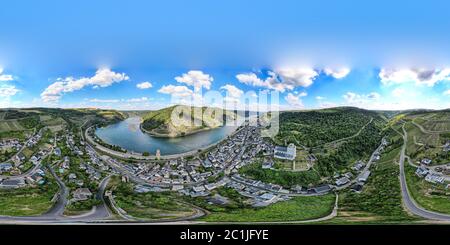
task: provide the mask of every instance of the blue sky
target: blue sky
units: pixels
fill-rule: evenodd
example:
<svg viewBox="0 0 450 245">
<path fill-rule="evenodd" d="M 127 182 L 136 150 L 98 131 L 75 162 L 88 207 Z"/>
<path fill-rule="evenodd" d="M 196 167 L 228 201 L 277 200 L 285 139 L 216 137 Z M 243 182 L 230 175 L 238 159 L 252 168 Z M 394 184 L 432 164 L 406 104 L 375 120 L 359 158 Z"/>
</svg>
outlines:
<svg viewBox="0 0 450 245">
<path fill-rule="evenodd" d="M 223 1 L 193 0 L 189 1 L 104 1 L 30 1 L 18 0 L 2 3 L 0 10 L 0 107 L 27 107 L 38 106 L 61 107 L 93 107 L 127 109 L 157 109 L 172 103 L 195 99 L 208 92 L 217 91 L 228 100 L 238 104 L 243 101 L 239 96 L 249 91 L 257 93 L 278 91 L 279 95 L 279 106 L 284 109 L 305 109 L 349 105 L 372 109 L 450 108 L 450 19 L 447 12 L 450 7 L 448 1 L 329 1 L 250 1 L 227 0 Z"/>
</svg>

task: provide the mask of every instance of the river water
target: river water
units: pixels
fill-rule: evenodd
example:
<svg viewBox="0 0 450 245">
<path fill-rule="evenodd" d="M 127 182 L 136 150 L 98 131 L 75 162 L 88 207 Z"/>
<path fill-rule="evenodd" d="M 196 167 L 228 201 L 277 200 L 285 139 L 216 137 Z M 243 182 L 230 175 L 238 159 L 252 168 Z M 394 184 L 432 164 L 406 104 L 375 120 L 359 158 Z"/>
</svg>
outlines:
<svg viewBox="0 0 450 245">
<path fill-rule="evenodd" d="M 226 126 L 206 131 L 199 132 L 194 134 L 176 138 L 164 138 L 154 137 L 141 131 L 139 126 L 141 118 L 137 117 L 132 117 L 125 120 L 96 130 L 96 135 L 105 142 L 112 145 L 116 145 L 128 150 L 140 153 L 148 152 L 152 155 L 156 154 L 156 149 L 160 149 L 161 155 L 178 154 L 194 150 L 211 145 L 220 141 L 235 131 L 237 127 Z"/>
</svg>

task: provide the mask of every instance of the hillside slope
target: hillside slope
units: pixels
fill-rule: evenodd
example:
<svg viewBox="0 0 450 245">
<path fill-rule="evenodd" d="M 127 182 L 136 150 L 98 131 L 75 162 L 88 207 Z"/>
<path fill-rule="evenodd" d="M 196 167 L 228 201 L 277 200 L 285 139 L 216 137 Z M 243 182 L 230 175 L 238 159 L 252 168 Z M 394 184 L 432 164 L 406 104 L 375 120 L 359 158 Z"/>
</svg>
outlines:
<svg viewBox="0 0 450 245">
<path fill-rule="evenodd" d="M 208 113 L 214 108 L 202 107 L 178 106 L 174 106 L 155 111 L 152 111 L 143 116 L 143 120 L 141 124 L 141 129 L 154 136 L 163 137 L 177 137 L 192 134 L 201 131 L 221 127 L 226 120 L 235 119 L 237 118 L 237 114 L 229 111 L 223 111 L 223 118 L 216 117 L 216 113 Z M 191 114 L 177 113 L 181 111 L 191 112 L 189 113 Z M 172 118 L 172 115 L 175 115 L 175 122 Z"/>
<path fill-rule="evenodd" d="M 360 130 L 372 120 L 380 122 L 383 121 L 379 113 L 362 109 L 350 107 L 338 107 L 328 109 L 305 111 L 296 111 L 282 112 L 280 115 L 280 129 L 279 133 L 276 137 L 276 141 L 283 144 L 288 143 L 300 144 L 308 147 L 312 147 L 320 145 L 357 134 Z"/>
</svg>

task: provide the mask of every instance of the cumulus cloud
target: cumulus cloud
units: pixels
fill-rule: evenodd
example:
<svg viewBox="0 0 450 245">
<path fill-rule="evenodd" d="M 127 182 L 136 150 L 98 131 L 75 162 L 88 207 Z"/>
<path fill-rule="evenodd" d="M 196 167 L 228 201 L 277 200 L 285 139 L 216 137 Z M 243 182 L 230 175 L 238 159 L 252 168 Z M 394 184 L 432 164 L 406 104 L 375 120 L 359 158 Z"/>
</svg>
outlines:
<svg viewBox="0 0 450 245">
<path fill-rule="evenodd" d="M 442 94 L 446 95 L 450 95 L 450 89 L 448 90 L 447 90 Z"/>
<path fill-rule="evenodd" d="M 133 98 L 125 100 L 125 102 L 134 103 L 139 103 L 149 101 L 149 98 L 147 97 L 142 97 L 140 98 Z"/>
<path fill-rule="evenodd" d="M 11 81 L 13 80 L 13 76 L 12 75 L 4 74 L 3 73 L 3 68 L 0 67 L 0 82 L 7 81 Z"/>
<path fill-rule="evenodd" d="M 90 99 L 89 102 L 96 103 L 117 103 L 121 101 L 118 99 Z"/>
<path fill-rule="evenodd" d="M 140 98 L 120 99 L 101 99 L 93 98 L 95 99 L 90 99 L 89 102 L 96 103 L 117 103 L 121 102 L 132 103 L 137 103 L 150 101 L 148 97 L 142 97 Z"/>
<path fill-rule="evenodd" d="M 242 90 L 233 85 L 227 84 L 226 85 L 221 87 L 220 89 L 226 90 L 227 94 L 225 98 L 224 97 L 224 102 L 229 103 L 238 103 L 241 97 L 244 93 Z"/>
<path fill-rule="evenodd" d="M 372 92 L 366 95 L 364 94 L 359 94 L 352 92 L 347 92 L 347 93 L 343 95 L 343 97 L 345 101 L 348 105 L 360 106 L 377 100 L 381 97 L 378 93 L 374 92 Z"/>
<path fill-rule="evenodd" d="M 313 81 L 318 74 L 315 70 L 308 68 L 284 68 L 276 70 L 276 72 L 281 78 L 284 84 L 291 86 L 294 88 L 299 86 L 304 87 L 308 87 L 312 85 Z"/>
<path fill-rule="evenodd" d="M 341 79 L 345 77 L 350 73 L 350 69 L 348 68 L 342 67 L 344 68 L 334 69 L 330 68 L 326 68 L 324 69 L 324 73 L 329 76 L 331 76 L 337 79 Z"/>
<path fill-rule="evenodd" d="M 438 82 L 446 80 L 450 80 L 450 68 L 440 69 L 418 69 L 414 68 L 410 69 L 388 69 L 382 68 L 379 75 L 381 82 L 386 85 L 403 83 L 414 82 L 419 85 L 433 86 Z"/>
<path fill-rule="evenodd" d="M 296 107 L 303 107 L 303 103 L 302 102 L 301 97 L 307 96 L 308 95 L 304 92 L 303 92 L 298 95 L 297 96 L 291 93 L 288 93 L 286 97 L 285 95 L 285 100 L 287 101 L 289 105 Z"/>
<path fill-rule="evenodd" d="M 142 89 L 147 89 L 152 88 L 152 84 L 150 82 L 146 81 L 147 82 L 143 82 L 136 85 L 137 88 Z"/>
<path fill-rule="evenodd" d="M 175 77 L 175 79 L 177 82 L 186 84 L 193 87 L 196 92 L 201 90 L 203 87 L 207 89 L 210 89 L 213 78 L 208 74 L 206 74 L 201 71 L 192 70 L 187 73 L 185 73 L 181 76 Z"/>
<path fill-rule="evenodd" d="M 2 86 L 4 87 L 0 87 L 0 97 L 8 97 L 13 96 L 19 92 L 19 91 L 16 87 L 12 86 Z"/>
<path fill-rule="evenodd" d="M 393 96 L 397 97 L 401 97 L 406 94 L 406 90 L 402 88 L 398 88 L 394 89 L 391 93 Z"/>
<path fill-rule="evenodd" d="M 242 96 L 244 92 L 240 89 L 233 85 L 227 84 L 226 85 L 221 87 L 221 89 L 223 89 L 227 91 L 227 96 L 234 97 L 234 98 L 238 98 Z"/>
<path fill-rule="evenodd" d="M 248 73 L 240 74 L 236 75 L 237 80 L 245 84 L 258 87 L 263 87 L 274 90 L 282 92 L 295 89 L 297 87 L 309 87 L 318 74 L 315 70 L 308 68 L 281 68 L 273 71 L 269 71 L 268 74 L 269 76 L 263 80 L 257 77 L 256 73 Z"/>
<path fill-rule="evenodd" d="M 192 90 L 185 86 L 166 85 L 162 87 L 157 91 L 160 93 L 166 94 L 170 94 L 176 97 L 189 97 L 193 95 L 194 93 Z"/>
<path fill-rule="evenodd" d="M 107 87 L 115 83 L 130 79 L 125 73 L 117 73 L 110 70 L 111 69 L 103 68 L 97 70 L 95 75 L 91 77 L 84 77 L 77 79 L 73 77 L 62 78 L 58 78 L 56 82 L 47 87 L 41 94 L 41 99 L 45 102 L 57 102 L 63 95 L 63 94 L 79 90 L 87 86 L 91 86 L 95 88 L 102 87 Z"/>
</svg>

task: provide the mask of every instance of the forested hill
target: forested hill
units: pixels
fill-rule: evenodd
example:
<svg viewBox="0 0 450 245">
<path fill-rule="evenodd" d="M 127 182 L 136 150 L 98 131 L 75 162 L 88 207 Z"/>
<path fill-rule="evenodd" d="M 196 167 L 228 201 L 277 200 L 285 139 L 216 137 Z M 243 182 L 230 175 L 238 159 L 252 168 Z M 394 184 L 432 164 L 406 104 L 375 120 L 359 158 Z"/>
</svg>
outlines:
<svg viewBox="0 0 450 245">
<path fill-rule="evenodd" d="M 165 137 L 175 137 L 182 136 L 194 133 L 203 130 L 219 127 L 223 125 L 222 121 L 212 115 L 210 118 L 205 115 L 205 111 L 208 107 L 175 106 L 171 106 L 160 110 L 154 111 L 149 112 L 143 116 L 143 121 L 141 126 L 146 132 L 156 136 Z M 200 122 L 201 125 L 174 125 L 171 119 L 173 111 L 177 107 L 185 107 L 183 108 L 191 111 L 190 118 L 184 118 L 190 122 L 194 122 L 195 121 Z M 224 110 L 223 113 L 223 122 L 229 118 L 233 118 L 237 117 L 236 112 L 232 112 Z M 194 113 L 194 110 L 198 110 L 201 109 L 202 114 Z"/>
<path fill-rule="evenodd" d="M 283 144 L 292 143 L 309 147 L 317 146 L 355 135 L 366 125 L 372 120 L 380 125 L 383 121 L 378 112 L 351 107 L 338 107 L 328 109 L 292 112 L 282 112 L 280 115 L 280 130 L 275 139 L 277 142 Z"/>
</svg>

